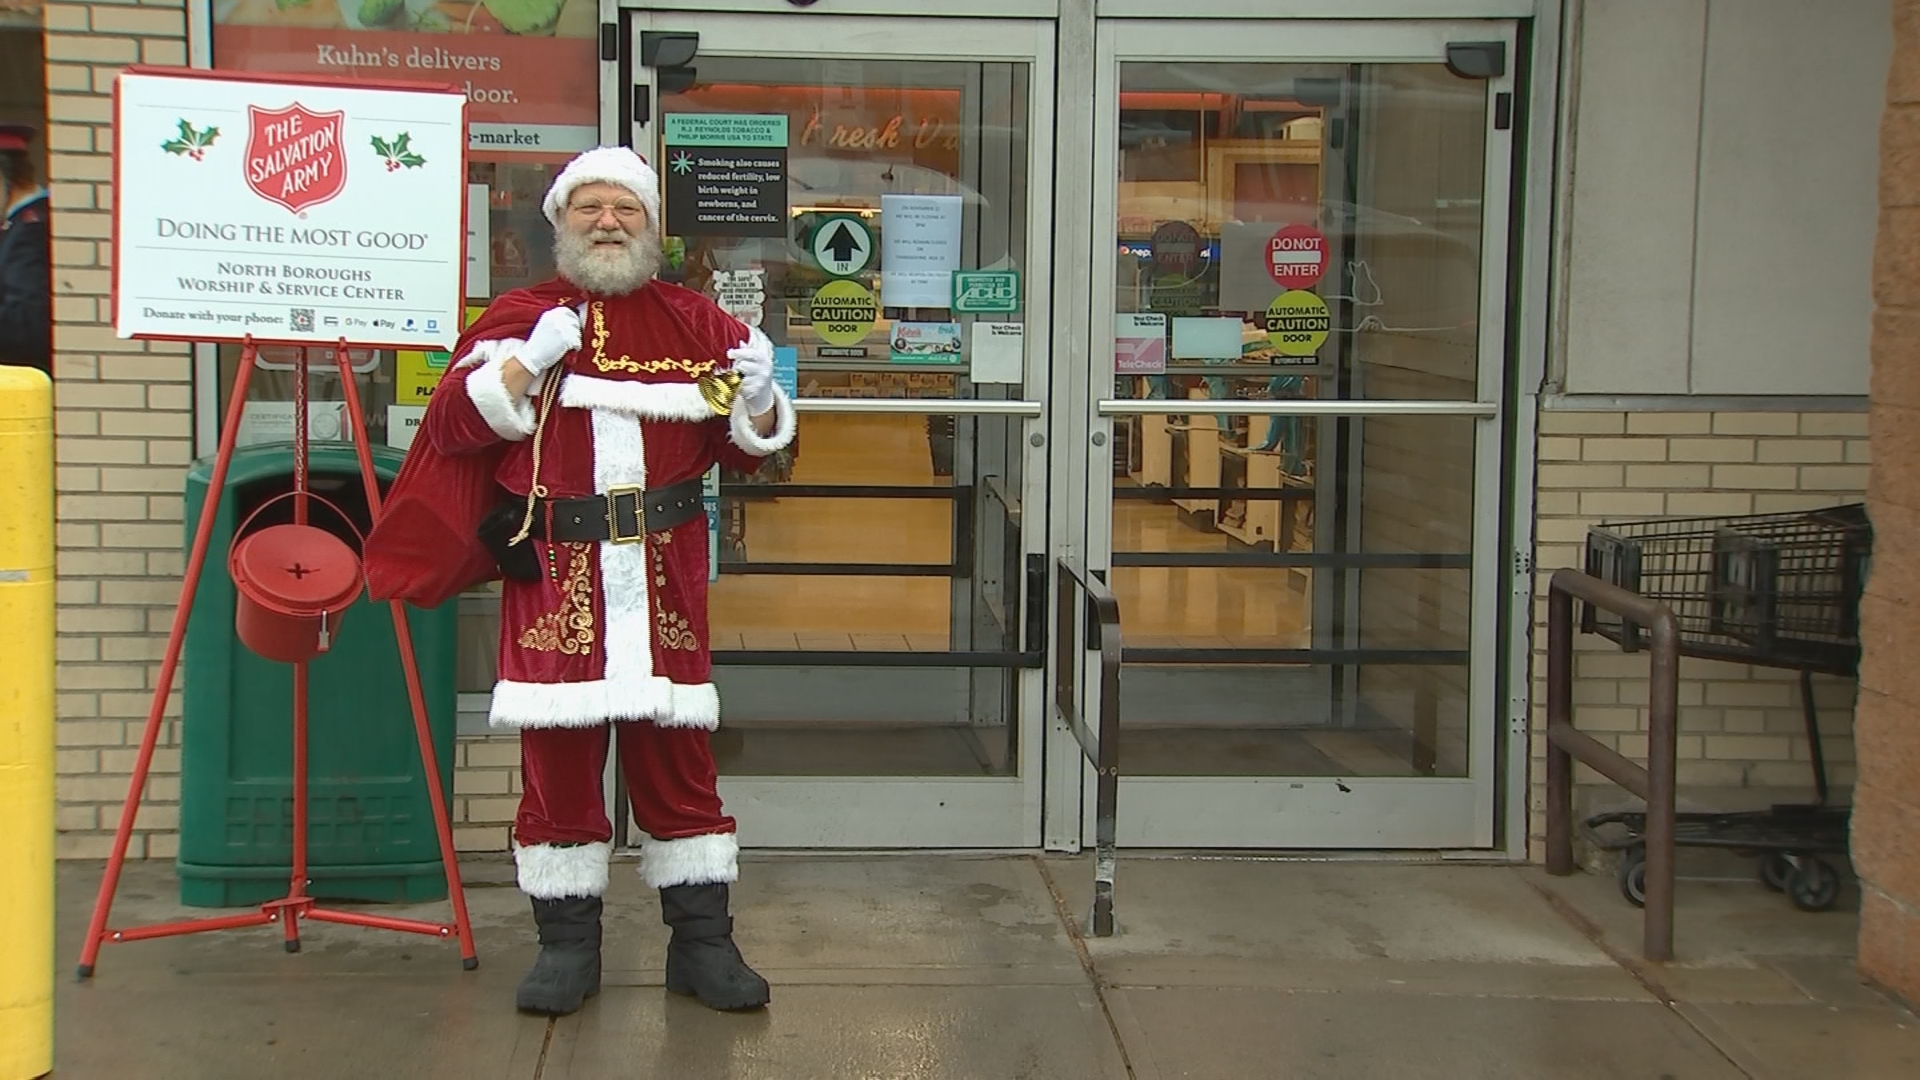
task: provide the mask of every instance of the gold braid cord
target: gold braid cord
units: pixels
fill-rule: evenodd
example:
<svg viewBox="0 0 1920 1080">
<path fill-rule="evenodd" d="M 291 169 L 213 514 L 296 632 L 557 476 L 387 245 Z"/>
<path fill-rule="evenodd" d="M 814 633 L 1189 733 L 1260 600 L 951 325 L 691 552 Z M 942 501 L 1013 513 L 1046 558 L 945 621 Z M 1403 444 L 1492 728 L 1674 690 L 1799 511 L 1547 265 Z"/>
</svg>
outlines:
<svg viewBox="0 0 1920 1080">
<path fill-rule="evenodd" d="M 557 364 L 547 374 L 547 381 L 542 389 L 532 451 L 532 474 L 523 522 L 518 532 L 509 542 L 509 546 L 516 545 L 526 540 L 530 534 L 536 511 L 537 500 L 547 496 L 547 489 L 540 481 L 540 473 L 543 437 L 562 377 L 561 365 Z"/>
</svg>

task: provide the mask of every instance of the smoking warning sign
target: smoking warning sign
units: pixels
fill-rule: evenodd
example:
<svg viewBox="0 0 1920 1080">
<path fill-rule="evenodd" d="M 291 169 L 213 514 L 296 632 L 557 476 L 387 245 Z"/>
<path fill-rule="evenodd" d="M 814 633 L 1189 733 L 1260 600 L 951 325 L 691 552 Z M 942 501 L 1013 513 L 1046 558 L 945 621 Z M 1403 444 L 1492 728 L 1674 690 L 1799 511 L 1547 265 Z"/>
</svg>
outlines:
<svg viewBox="0 0 1920 1080">
<path fill-rule="evenodd" d="M 212 73 L 132 67 L 115 79 L 114 324 L 119 337 L 298 343 L 333 343 L 421 350 L 452 349 L 460 330 L 465 262 L 465 97 L 450 87 L 403 88 L 257 80 Z"/>
<path fill-rule="evenodd" d="M 1326 236 L 1308 225 L 1290 225 L 1278 230 L 1268 242 L 1267 269 L 1274 281 L 1284 289 L 1305 289 L 1318 282 L 1324 274 L 1328 259 Z"/>
<path fill-rule="evenodd" d="M 1301 358 L 1314 356 L 1329 337 L 1331 329 L 1331 313 L 1325 301 L 1311 291 L 1293 290 L 1279 296 L 1268 306 L 1265 322 L 1270 344 L 1280 356 Z"/>
</svg>

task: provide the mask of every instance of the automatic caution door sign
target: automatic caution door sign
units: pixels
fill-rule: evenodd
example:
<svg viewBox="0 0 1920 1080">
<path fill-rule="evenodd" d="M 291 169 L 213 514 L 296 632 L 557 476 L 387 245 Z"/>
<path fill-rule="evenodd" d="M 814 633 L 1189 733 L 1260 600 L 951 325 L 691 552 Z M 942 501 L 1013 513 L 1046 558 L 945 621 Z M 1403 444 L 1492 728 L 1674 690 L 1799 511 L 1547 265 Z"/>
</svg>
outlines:
<svg viewBox="0 0 1920 1080">
<path fill-rule="evenodd" d="M 812 325 L 822 342 L 832 346 L 851 346 L 863 340 L 873 329 L 878 312 L 873 294 L 857 282 L 841 280 L 826 283 L 813 296 L 809 305 L 809 317 Z"/>
<path fill-rule="evenodd" d="M 811 254 L 822 270 L 832 277 L 850 277 L 859 273 L 870 263 L 873 252 L 873 240 L 868 226 L 859 216 L 837 215 L 824 219 L 813 231 L 810 243 Z"/>
<path fill-rule="evenodd" d="M 1276 298 L 1269 306 L 1266 313 L 1266 327 L 1271 345 L 1281 355 L 1291 357 L 1313 357 L 1326 341 L 1331 331 L 1331 316 L 1327 304 L 1315 293 L 1293 289 Z"/>
</svg>

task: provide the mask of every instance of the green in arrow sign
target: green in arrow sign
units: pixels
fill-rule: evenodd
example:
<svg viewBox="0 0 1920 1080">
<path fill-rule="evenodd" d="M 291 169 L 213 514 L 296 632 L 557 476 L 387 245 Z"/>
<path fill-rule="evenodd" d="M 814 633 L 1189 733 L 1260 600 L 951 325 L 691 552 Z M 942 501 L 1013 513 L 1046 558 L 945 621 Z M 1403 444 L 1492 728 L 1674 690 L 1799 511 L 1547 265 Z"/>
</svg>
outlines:
<svg viewBox="0 0 1920 1080">
<path fill-rule="evenodd" d="M 851 277 L 861 272 L 871 260 L 873 249 L 872 235 L 866 223 L 859 216 L 837 215 L 822 220 L 812 234 L 810 246 L 813 257 L 822 270 L 833 277 Z"/>
<path fill-rule="evenodd" d="M 1019 274 L 1012 271 L 956 271 L 953 275 L 953 297 L 952 310 L 957 314 L 986 313 L 1009 313 L 1018 310 L 1020 301 Z"/>
</svg>

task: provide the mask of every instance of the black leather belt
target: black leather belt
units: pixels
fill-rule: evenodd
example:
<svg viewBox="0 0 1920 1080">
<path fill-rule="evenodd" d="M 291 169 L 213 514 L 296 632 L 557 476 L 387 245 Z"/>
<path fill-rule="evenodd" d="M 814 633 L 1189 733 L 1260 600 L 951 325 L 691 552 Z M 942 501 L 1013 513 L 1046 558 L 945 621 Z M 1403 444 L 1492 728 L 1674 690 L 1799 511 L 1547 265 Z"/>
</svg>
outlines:
<svg viewBox="0 0 1920 1080">
<path fill-rule="evenodd" d="M 616 543 L 638 543 L 646 534 L 671 529 L 702 514 L 701 479 L 697 477 L 662 489 L 644 490 L 637 487 L 612 488 L 603 495 L 587 498 L 536 500 L 532 537 L 559 542 L 610 541 Z"/>
</svg>

